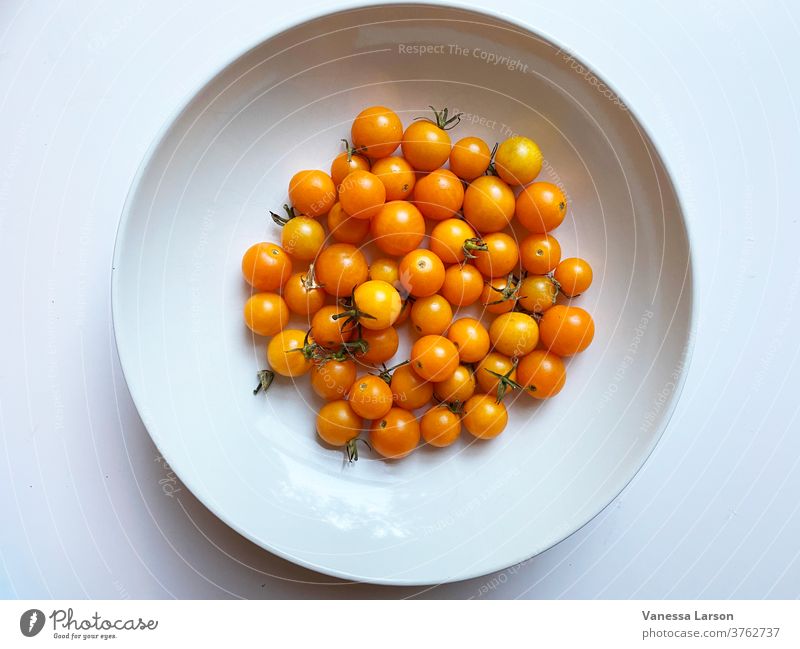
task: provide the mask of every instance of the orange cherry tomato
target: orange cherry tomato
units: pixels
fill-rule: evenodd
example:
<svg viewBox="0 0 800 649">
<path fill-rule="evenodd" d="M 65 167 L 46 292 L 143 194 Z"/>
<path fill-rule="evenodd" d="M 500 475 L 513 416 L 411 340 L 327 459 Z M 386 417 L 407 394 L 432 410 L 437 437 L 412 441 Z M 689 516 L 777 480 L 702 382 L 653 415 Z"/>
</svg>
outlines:
<svg viewBox="0 0 800 649">
<path fill-rule="evenodd" d="M 401 143 L 403 154 L 406 159 L 416 170 L 429 172 L 439 168 L 448 160 L 450 154 L 451 142 L 449 135 L 439 124 L 424 119 L 411 123 L 405 130 Z M 437 113 L 437 122 L 440 117 Z"/>
<path fill-rule="evenodd" d="M 322 223 L 312 218 L 304 216 L 297 216 L 288 220 L 282 229 L 281 242 L 283 249 L 296 260 L 305 261 L 312 261 L 324 245 L 326 236 Z"/>
<path fill-rule="evenodd" d="M 450 170 L 463 180 L 471 181 L 485 173 L 491 160 L 491 152 L 489 146 L 482 139 L 475 137 L 465 137 L 454 144 L 449 157 Z"/>
<path fill-rule="evenodd" d="M 392 201 L 385 204 L 381 210 L 371 221 L 370 231 L 376 245 L 383 253 L 393 256 L 402 256 L 417 248 L 425 236 L 425 224 L 424 217 L 414 205 L 406 201 Z"/>
<path fill-rule="evenodd" d="M 389 327 L 385 329 L 379 330 L 362 329 L 361 338 L 368 344 L 368 351 L 358 355 L 359 360 L 368 363 L 377 364 L 389 361 L 396 353 L 399 346 L 399 337 L 397 331 L 394 327 Z"/>
<path fill-rule="evenodd" d="M 290 311 L 299 315 L 306 316 L 313 315 L 325 304 L 326 294 L 322 288 L 315 284 L 311 268 L 305 272 L 294 273 L 283 287 L 283 297 Z"/>
<path fill-rule="evenodd" d="M 459 416 L 453 412 L 448 407 L 441 405 L 430 408 L 420 419 L 420 429 L 422 437 L 428 444 L 437 447 L 445 447 L 450 445 L 456 441 L 460 435 L 461 431 L 461 420 Z"/>
<path fill-rule="evenodd" d="M 565 384 L 566 376 L 566 368 L 561 358 L 554 354 L 543 350 L 535 350 L 520 360 L 517 369 L 517 382 L 524 387 L 526 393 L 537 399 L 549 399 L 559 393 Z"/>
<path fill-rule="evenodd" d="M 354 147 L 373 160 L 389 156 L 395 151 L 399 144 L 403 134 L 402 122 L 395 112 L 383 106 L 372 106 L 361 111 L 356 117 L 351 128 L 351 138 Z"/>
<path fill-rule="evenodd" d="M 350 147 L 348 141 L 344 140 L 346 150 L 335 157 L 331 164 L 330 175 L 336 187 L 340 185 L 346 176 L 353 171 L 358 170 L 370 171 L 370 162 L 366 157 L 357 154 L 354 149 Z"/>
<path fill-rule="evenodd" d="M 518 287 L 506 277 L 498 277 L 490 280 L 485 284 L 479 300 L 487 312 L 497 314 L 507 313 L 513 309 L 516 303 L 519 292 Z"/>
<path fill-rule="evenodd" d="M 295 377 L 303 375 L 309 372 L 312 366 L 311 360 L 306 358 L 302 350 L 305 344 L 306 332 L 293 329 L 284 329 L 272 338 L 267 347 L 267 360 L 272 370 L 278 374 L 288 377 Z"/>
<path fill-rule="evenodd" d="M 311 385 L 314 392 L 320 397 L 328 401 L 344 399 L 356 378 L 356 364 L 351 360 L 340 361 L 332 359 L 314 365 L 311 371 Z"/>
<path fill-rule="evenodd" d="M 406 456 L 414 450 L 419 442 L 421 433 L 419 423 L 413 414 L 401 408 L 393 408 L 379 420 L 374 421 L 370 428 L 369 437 L 371 447 L 385 458 L 398 459 Z"/>
<path fill-rule="evenodd" d="M 386 200 L 386 190 L 379 178 L 371 172 L 362 170 L 357 170 L 350 173 L 339 186 L 339 202 L 342 208 L 349 216 L 359 219 L 370 219 L 380 211 Z"/>
<path fill-rule="evenodd" d="M 466 317 L 455 320 L 450 327 L 447 334 L 448 339 L 456 346 L 462 363 L 476 363 L 482 360 L 488 353 L 490 346 L 490 337 L 488 332 L 480 321 L 473 318 Z"/>
<path fill-rule="evenodd" d="M 378 258 L 370 264 L 368 278 L 374 280 L 381 280 L 386 282 L 397 288 L 399 285 L 399 269 L 398 264 L 395 260 L 387 258 Z"/>
<path fill-rule="evenodd" d="M 328 294 L 337 297 L 349 296 L 357 285 L 361 284 L 367 279 L 368 271 L 367 262 L 362 252 L 350 244 L 337 243 L 322 250 L 318 256 L 315 265 L 315 272 L 317 280 Z"/>
<path fill-rule="evenodd" d="M 484 286 L 484 278 L 472 264 L 453 264 L 446 269 L 444 281 L 439 293 L 451 304 L 458 307 L 465 307 L 475 303 L 481 296 Z"/>
<path fill-rule="evenodd" d="M 519 249 L 513 237 L 501 232 L 496 232 L 484 236 L 482 240 L 487 250 L 475 250 L 473 264 L 484 276 L 490 278 L 505 276 L 517 268 L 519 260 Z"/>
<path fill-rule="evenodd" d="M 352 385 L 348 393 L 348 401 L 356 414 L 366 419 L 379 419 L 388 413 L 393 404 L 392 392 L 388 384 L 378 376 L 368 374 L 357 378 Z"/>
<path fill-rule="evenodd" d="M 461 219 L 455 218 L 449 218 L 436 224 L 431 231 L 430 240 L 430 250 L 439 256 L 445 264 L 454 264 L 464 262 L 468 250 L 471 256 L 475 249 L 483 245 L 475 231 L 470 225 Z"/>
<path fill-rule="evenodd" d="M 352 409 L 349 403 L 343 399 L 326 403 L 320 410 L 317 416 L 316 427 L 319 437 L 329 445 L 338 447 L 346 445 L 358 436 L 364 426 L 364 421 Z"/>
<path fill-rule="evenodd" d="M 521 312 L 510 312 L 499 316 L 490 324 L 489 333 L 494 349 L 501 354 L 514 358 L 526 355 L 532 351 L 537 345 L 539 338 L 538 326 L 533 317 Z"/>
<path fill-rule="evenodd" d="M 560 260 L 561 254 L 560 244 L 552 235 L 542 234 L 531 234 L 521 241 L 519 248 L 519 252 L 522 264 L 527 272 L 536 275 L 544 275 L 555 269 Z"/>
<path fill-rule="evenodd" d="M 520 282 L 518 303 L 524 310 L 534 313 L 543 313 L 555 304 L 558 293 L 558 289 L 556 285 L 550 277 L 545 275 L 529 275 Z"/>
<path fill-rule="evenodd" d="M 526 185 L 532 181 L 540 173 L 543 161 L 543 156 L 537 144 L 529 138 L 522 136 L 514 136 L 501 143 L 496 151 L 494 163 L 497 174 L 511 186 Z"/>
<path fill-rule="evenodd" d="M 414 189 L 414 203 L 425 217 L 438 221 L 453 218 L 461 208 L 464 200 L 464 190 L 461 180 L 452 172 L 446 169 L 437 169 L 419 179 Z"/>
<path fill-rule="evenodd" d="M 497 391 L 501 380 L 491 372 L 493 372 L 502 376 L 508 375 L 511 380 L 515 381 L 517 372 L 512 360 L 508 357 L 497 352 L 490 352 L 480 361 L 475 370 L 475 377 L 479 390 L 490 395 L 494 398 L 497 396 Z"/>
<path fill-rule="evenodd" d="M 445 269 L 444 265 L 438 256 L 429 250 L 418 249 L 410 252 L 404 256 L 399 265 L 399 280 L 403 288 L 411 295 L 415 297 L 426 297 L 435 294 L 442 286 L 445 276 Z"/>
<path fill-rule="evenodd" d="M 473 373 L 471 369 L 464 365 L 459 365 L 453 374 L 446 380 L 435 384 L 434 389 L 434 396 L 439 400 L 445 402 L 453 403 L 457 402 L 463 404 L 475 393 L 476 387 L 476 381 Z"/>
<path fill-rule="evenodd" d="M 409 163 L 401 156 L 392 156 L 377 160 L 373 163 L 371 171 L 378 177 L 385 187 L 386 201 L 403 200 L 407 198 L 412 194 L 416 181 L 416 173 Z"/>
<path fill-rule="evenodd" d="M 555 305 L 544 313 L 539 323 L 541 339 L 547 349 L 561 357 L 573 355 L 585 350 L 593 340 L 595 328 L 593 320 L 590 314 L 580 307 L 561 305 Z"/>
<path fill-rule="evenodd" d="M 514 216 L 515 204 L 514 194 L 510 187 L 502 180 L 495 176 L 479 176 L 467 188 L 464 196 L 463 209 L 464 217 L 479 233 L 486 234 L 503 230 L 510 223 Z"/>
<path fill-rule="evenodd" d="M 459 365 L 459 358 L 458 351 L 451 341 L 440 335 L 426 335 L 417 340 L 412 347 L 410 357 L 412 369 L 422 378 L 435 383 L 449 378 Z"/>
<path fill-rule="evenodd" d="M 298 213 L 314 218 L 318 217 L 327 213 L 336 201 L 336 186 L 330 176 L 322 170 L 304 170 L 296 173 L 291 179 L 289 185 L 289 197 L 292 205 Z"/>
<path fill-rule="evenodd" d="M 242 270 L 245 280 L 259 292 L 271 292 L 283 286 L 292 274 L 292 261 L 286 252 L 277 244 L 265 242 L 252 245 L 245 253 L 242 260 Z"/>
<path fill-rule="evenodd" d="M 467 401 L 462 422 L 465 428 L 475 437 L 481 439 L 491 439 L 501 434 L 507 425 L 508 417 L 507 410 L 503 403 L 496 403 L 494 397 L 484 394 L 474 396 Z"/>
<path fill-rule="evenodd" d="M 244 317 L 246 325 L 255 333 L 262 336 L 272 336 L 282 330 L 287 324 L 289 317 L 289 308 L 282 297 L 274 293 L 255 293 L 245 302 Z"/>
<path fill-rule="evenodd" d="M 408 410 L 415 410 L 429 403 L 433 396 L 434 389 L 433 384 L 418 376 L 409 365 L 409 363 L 396 368 L 392 374 L 390 385 L 396 406 Z"/>
<path fill-rule="evenodd" d="M 568 258 L 561 261 L 556 268 L 554 272 L 554 279 L 558 282 L 560 291 L 568 297 L 574 297 L 583 293 L 590 287 L 593 277 L 592 269 L 588 262 L 580 258 Z"/>
<path fill-rule="evenodd" d="M 310 331 L 310 336 L 315 342 L 323 347 L 330 348 L 338 347 L 342 343 L 351 340 L 354 332 L 354 327 L 351 325 L 345 325 L 345 318 L 335 318 L 335 316 L 345 313 L 344 309 L 337 305 L 328 305 L 321 308 L 312 316 Z"/>
<path fill-rule="evenodd" d="M 446 299 L 440 295 L 432 295 L 416 299 L 412 307 L 410 317 L 415 330 L 420 335 L 443 334 L 449 326 L 453 316 L 452 308 Z"/>
<path fill-rule="evenodd" d="M 331 236 L 336 242 L 352 244 L 359 244 L 364 240 L 369 232 L 369 220 L 359 219 L 351 217 L 342 209 L 341 205 L 338 201 L 333 206 L 329 212 L 327 218 L 328 227 Z"/>
<path fill-rule="evenodd" d="M 353 297 L 358 313 L 358 322 L 364 329 L 381 330 L 390 327 L 397 319 L 402 308 L 402 300 L 397 290 L 390 284 L 381 280 L 368 280 L 355 288 Z"/>
<path fill-rule="evenodd" d="M 524 188 L 516 200 L 516 216 L 520 223 L 530 232 L 541 234 L 554 230 L 563 222 L 567 211 L 567 200 L 563 191 L 557 186 L 548 182 L 536 182 Z"/>
</svg>

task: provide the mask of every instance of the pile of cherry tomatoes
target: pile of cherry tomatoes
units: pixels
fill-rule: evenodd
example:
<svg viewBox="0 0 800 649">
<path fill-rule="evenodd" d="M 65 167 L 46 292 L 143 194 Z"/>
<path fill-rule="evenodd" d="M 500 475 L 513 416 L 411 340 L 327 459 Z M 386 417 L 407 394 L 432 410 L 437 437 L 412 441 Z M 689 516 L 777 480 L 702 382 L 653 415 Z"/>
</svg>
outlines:
<svg viewBox="0 0 800 649">
<path fill-rule="evenodd" d="M 412 452 L 421 441 L 440 448 L 454 443 L 464 427 L 474 438 L 496 438 L 508 424 L 504 398 L 516 389 L 538 400 L 553 397 L 563 389 L 567 373 L 562 359 L 587 349 L 595 333 L 591 315 L 570 300 L 590 288 L 592 267 L 582 258 L 561 259 L 560 244 L 552 234 L 565 218 L 568 200 L 558 185 L 536 181 L 544 159 L 536 143 L 527 137 L 513 136 L 491 149 L 480 137 L 466 137 L 452 144 L 449 132 L 461 119 L 433 109 L 432 118 L 417 118 L 404 129 L 398 114 L 383 106 L 372 106 L 357 115 L 344 151 L 333 160 L 329 173 L 319 170 L 301 170 L 290 179 L 285 215 L 271 214 L 282 228 L 281 243 L 258 242 L 245 252 L 241 269 L 253 292 L 243 308 L 246 325 L 257 335 L 271 337 L 267 346 L 269 369 L 260 371 L 257 391 L 268 388 L 276 374 L 293 378 L 309 374 L 312 390 L 326 402 L 319 411 L 316 424 L 318 436 L 329 445 L 346 448 L 349 459 L 357 459 L 357 441 L 364 441 L 384 458 L 401 458 Z M 398 350 L 401 328 L 405 322 L 415 339 L 408 360 L 386 367 Z M 459 317 L 458 310 L 477 303 L 482 306 L 481 317 L 493 318 L 487 327 L 479 318 Z M 306 329 L 286 328 L 291 312 L 308 320 Z M 370 264 L 363 251 L 366 245 L 379 251 Z"/>
</svg>

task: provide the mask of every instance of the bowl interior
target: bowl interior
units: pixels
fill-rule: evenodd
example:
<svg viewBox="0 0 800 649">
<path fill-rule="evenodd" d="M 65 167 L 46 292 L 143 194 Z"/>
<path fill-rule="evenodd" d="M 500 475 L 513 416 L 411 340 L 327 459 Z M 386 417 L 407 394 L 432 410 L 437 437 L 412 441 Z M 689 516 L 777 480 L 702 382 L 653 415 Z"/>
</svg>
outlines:
<svg viewBox="0 0 800 649">
<path fill-rule="evenodd" d="M 115 258 L 113 297 L 117 343 L 129 386 L 144 421 L 164 456 L 191 490 L 220 517 L 249 538 L 280 555 L 329 574 L 383 583 L 435 583 L 487 573 L 541 552 L 581 526 L 610 502 L 640 467 L 663 431 L 680 383 L 691 319 L 690 254 L 682 214 L 667 171 L 636 119 L 600 80 L 568 53 L 518 26 L 461 9 L 385 5 L 320 17 L 273 37 L 226 67 L 195 95 L 157 143 L 134 185 L 121 225 Z M 595 269 L 594 286 L 576 302 L 594 314 L 597 332 L 590 350 L 569 361 L 567 386 L 557 398 L 541 404 L 524 397 L 509 405 L 510 423 L 506 433 L 486 444 L 465 438 L 446 450 L 421 449 L 400 463 L 373 460 L 367 452 L 357 464 L 346 465 L 340 451 L 323 447 L 314 436 L 314 417 L 320 403 L 305 381 L 276 381 L 267 395 L 252 396 L 256 371 L 265 366 L 265 340 L 252 337 L 242 323 L 242 306 L 250 292 L 240 274 L 241 253 L 255 241 L 279 241 L 279 231 L 267 215 L 285 202 L 288 179 L 297 169 L 328 167 L 358 110 L 375 103 L 394 107 L 406 123 L 433 105 L 465 113 L 453 136 L 478 135 L 491 144 L 519 132 L 538 141 L 547 159 L 540 178 L 563 185 L 570 203 L 568 218 L 556 233 L 565 255 L 586 257 Z"/>
</svg>

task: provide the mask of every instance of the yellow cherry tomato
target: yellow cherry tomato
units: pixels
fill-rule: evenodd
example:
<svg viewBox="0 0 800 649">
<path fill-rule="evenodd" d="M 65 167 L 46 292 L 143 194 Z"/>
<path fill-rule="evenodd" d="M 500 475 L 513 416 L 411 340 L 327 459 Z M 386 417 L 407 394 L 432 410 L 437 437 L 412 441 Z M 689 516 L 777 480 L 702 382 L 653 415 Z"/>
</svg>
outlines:
<svg viewBox="0 0 800 649">
<path fill-rule="evenodd" d="M 246 325 L 255 333 L 262 336 L 272 336 L 282 330 L 287 324 L 289 317 L 289 308 L 282 297 L 273 293 L 256 293 L 249 298 L 245 304 L 244 315 Z"/>
<path fill-rule="evenodd" d="M 372 159 L 384 158 L 391 155 L 399 145 L 403 132 L 401 120 L 393 110 L 383 106 L 372 106 L 366 108 L 357 115 L 351 127 L 351 138 L 354 147 Z"/>
<path fill-rule="evenodd" d="M 410 358 L 412 368 L 421 378 L 433 382 L 443 381 L 450 377 L 459 365 L 459 356 L 455 345 L 448 339 L 440 335 L 427 335 L 416 341 L 412 347 Z"/>
<path fill-rule="evenodd" d="M 395 260 L 388 258 L 378 258 L 370 264 L 368 278 L 372 280 L 379 280 L 384 281 L 397 288 L 399 285 L 399 275 L 398 264 Z"/>
<path fill-rule="evenodd" d="M 395 369 L 392 375 L 390 385 L 396 406 L 408 410 L 414 410 L 421 407 L 430 402 L 433 396 L 434 389 L 433 384 L 418 376 L 409 365 L 405 364 Z"/>
<path fill-rule="evenodd" d="M 463 180 L 471 181 L 485 173 L 491 160 L 491 150 L 485 141 L 476 137 L 465 137 L 454 144 L 449 157 L 450 170 Z"/>
<path fill-rule="evenodd" d="M 451 148 L 451 141 L 447 131 L 457 125 L 460 120 L 460 115 L 449 117 L 447 108 L 441 111 L 434 110 L 434 119 L 422 118 L 411 123 L 404 132 L 401 144 L 404 157 L 416 170 L 429 172 L 439 168 L 448 160 Z"/>
<path fill-rule="evenodd" d="M 276 244 L 268 242 L 263 242 L 252 245 L 245 253 L 242 260 L 242 271 L 246 281 L 258 291 L 269 292 L 278 289 L 284 285 L 292 273 L 292 261 L 286 252 Z"/>
<path fill-rule="evenodd" d="M 281 244 L 284 250 L 295 259 L 303 261 L 310 261 L 314 259 L 325 243 L 325 232 L 321 223 L 315 219 L 303 216 L 297 216 L 288 220 L 283 227 L 281 238 Z"/>
<path fill-rule="evenodd" d="M 451 324 L 453 312 L 449 302 L 439 294 L 418 298 L 412 306 L 410 317 L 415 330 L 420 335 L 443 334 Z"/>
<path fill-rule="evenodd" d="M 579 258 L 568 258 L 561 261 L 556 268 L 554 272 L 554 279 L 558 282 L 560 291 L 568 297 L 574 297 L 583 293 L 589 288 L 592 282 L 593 276 L 592 268 L 586 260 Z"/>
<path fill-rule="evenodd" d="M 441 401 L 451 403 L 458 402 L 462 404 L 472 397 L 476 390 L 476 382 L 475 377 L 471 369 L 464 365 L 459 365 L 452 375 L 444 381 L 435 384 L 434 389 L 434 396 Z"/>
<path fill-rule="evenodd" d="M 298 213 L 314 218 L 327 214 L 336 201 L 336 186 L 328 174 L 319 170 L 303 170 L 295 174 L 290 181 L 289 188 L 289 197 L 292 205 Z"/>
<path fill-rule="evenodd" d="M 531 352 L 537 345 L 539 338 L 538 326 L 534 318 L 527 314 L 520 312 L 511 312 L 497 316 L 490 326 L 489 333 L 494 349 L 500 353 L 511 358 L 524 356 Z"/>
<path fill-rule="evenodd" d="M 529 275 L 520 282 L 518 303 L 524 310 L 534 313 L 543 313 L 557 303 L 556 300 L 558 293 L 558 289 L 556 285 L 550 277 L 546 275 Z"/>
<path fill-rule="evenodd" d="M 295 377 L 303 375 L 309 372 L 312 366 L 312 361 L 305 356 L 302 350 L 305 344 L 306 332 L 294 329 L 284 329 L 272 338 L 267 347 L 267 360 L 272 370 L 282 376 Z"/>
<path fill-rule="evenodd" d="M 447 337 L 457 348 L 460 359 L 463 363 L 475 363 L 481 361 L 488 353 L 490 346 L 490 336 L 483 324 L 477 319 L 466 317 L 454 321 L 448 330 Z"/>
<path fill-rule="evenodd" d="M 498 174 L 504 181 L 513 186 L 526 185 L 535 179 L 541 171 L 543 156 L 537 144 L 529 138 L 521 136 L 514 136 L 500 144 L 495 154 L 495 168 Z"/>
<path fill-rule="evenodd" d="M 390 459 L 399 459 L 408 455 L 417 447 L 421 436 L 419 423 L 413 414 L 401 408 L 393 408 L 380 419 L 374 421 L 370 429 L 369 438 L 372 448 L 381 455 Z"/>
<path fill-rule="evenodd" d="M 402 308 L 402 300 L 398 291 L 390 284 L 381 280 L 369 280 L 356 287 L 353 296 L 359 324 L 366 329 L 377 330 L 385 329 L 394 324 L 398 317 Z"/>
<path fill-rule="evenodd" d="M 412 166 L 403 157 L 393 156 L 376 160 L 372 166 L 371 172 L 377 176 L 384 185 L 386 194 L 386 201 L 401 200 L 407 199 L 413 192 L 416 182 L 416 173 Z"/>
<path fill-rule="evenodd" d="M 463 213 L 466 221 L 476 229 L 479 233 L 484 234 L 501 231 L 507 227 L 514 217 L 515 204 L 515 196 L 509 185 L 496 176 L 479 176 L 466 188 L 463 204 Z"/>
<path fill-rule="evenodd" d="M 337 400 L 325 404 L 320 410 L 317 416 L 316 427 L 318 434 L 322 440 L 333 446 L 343 446 L 355 439 L 364 427 L 364 420 L 354 412 L 348 402 L 343 400 Z"/>
<path fill-rule="evenodd" d="M 481 439 L 491 439 L 501 434 L 507 425 L 508 417 L 507 411 L 503 403 L 498 403 L 491 395 L 482 394 L 471 397 L 465 405 L 464 414 L 462 421 L 465 428 L 475 437 Z"/>
<path fill-rule="evenodd" d="M 422 438 L 429 444 L 436 447 L 445 447 L 450 445 L 456 441 L 460 435 L 461 431 L 461 417 L 442 404 L 431 408 L 423 414 L 419 422 Z"/>
<path fill-rule="evenodd" d="M 380 377 L 368 374 L 356 379 L 351 386 L 347 398 L 354 412 L 363 418 L 372 420 L 381 418 L 389 412 L 393 405 L 393 396 L 389 385 Z"/>
<path fill-rule="evenodd" d="M 399 346 L 399 337 L 397 331 L 393 326 L 388 328 L 379 330 L 373 330 L 364 328 L 361 333 L 361 339 L 367 344 L 368 350 L 364 353 L 359 353 L 357 356 L 360 361 L 367 363 L 377 364 L 389 361 L 395 354 Z"/>
</svg>

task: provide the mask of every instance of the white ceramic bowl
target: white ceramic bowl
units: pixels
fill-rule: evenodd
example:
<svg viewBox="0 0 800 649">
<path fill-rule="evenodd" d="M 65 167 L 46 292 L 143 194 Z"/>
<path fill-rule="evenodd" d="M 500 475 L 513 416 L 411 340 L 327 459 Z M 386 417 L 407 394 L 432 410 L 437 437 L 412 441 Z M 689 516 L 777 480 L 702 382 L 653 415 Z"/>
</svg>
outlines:
<svg viewBox="0 0 800 649">
<path fill-rule="evenodd" d="M 651 453 L 674 407 L 687 355 L 692 309 L 690 251 L 680 205 L 665 166 L 640 123 L 589 68 L 547 40 L 518 25 L 455 8 L 385 5 L 318 17 L 270 38 L 226 66 L 192 97 L 155 143 L 134 182 L 119 230 L 113 273 L 113 314 L 119 353 L 132 396 L 154 441 L 181 479 L 203 503 L 241 534 L 280 556 L 327 574 L 377 583 L 424 584 L 463 579 L 497 570 L 543 551 L 584 525 L 619 493 Z M 358 110 L 373 104 L 391 105 L 406 122 L 432 105 L 464 111 L 465 118 L 453 137 L 476 134 L 493 143 L 516 131 L 535 138 L 547 159 L 540 178 L 563 184 L 570 200 L 569 217 L 557 232 L 565 255 L 589 258 L 595 269 L 594 285 L 578 302 L 594 314 L 598 332 L 590 349 L 569 362 L 566 389 L 551 402 L 537 403 L 526 397 L 511 405 L 508 431 L 490 443 L 464 439 L 444 450 L 423 448 L 401 462 L 385 462 L 364 453 L 358 464 L 346 465 L 340 451 L 323 447 L 314 436 L 314 416 L 320 404 L 306 383 L 277 380 L 267 396 L 252 396 L 256 371 L 265 366 L 265 340 L 253 338 L 242 323 L 242 306 L 249 293 L 240 273 L 241 254 L 254 241 L 279 241 L 279 231 L 266 217 L 286 200 L 287 179 L 299 168 L 327 168 Z M 422 55 L 413 46 L 436 46 Z"/>
</svg>

